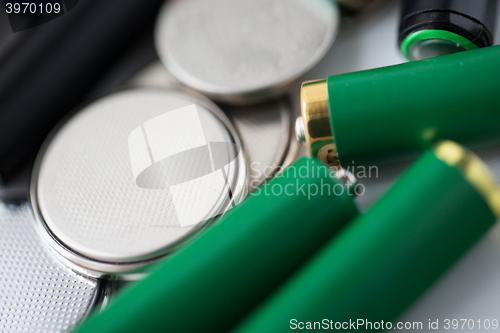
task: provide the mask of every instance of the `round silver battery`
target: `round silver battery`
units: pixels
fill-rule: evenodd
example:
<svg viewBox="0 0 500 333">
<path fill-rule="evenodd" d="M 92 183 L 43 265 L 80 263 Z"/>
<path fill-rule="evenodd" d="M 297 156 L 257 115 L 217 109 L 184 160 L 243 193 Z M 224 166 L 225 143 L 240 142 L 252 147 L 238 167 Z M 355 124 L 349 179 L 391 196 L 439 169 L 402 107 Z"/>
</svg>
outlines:
<svg viewBox="0 0 500 333">
<path fill-rule="evenodd" d="M 81 320 L 93 309 L 100 306 L 105 298 L 105 292 L 104 281 L 86 278 L 77 274 L 56 260 L 48 253 L 34 229 L 33 224 L 34 217 L 29 203 L 25 202 L 18 205 L 9 205 L 0 203 L 0 305 L 0 332 L 67 332 Z"/>
<path fill-rule="evenodd" d="M 223 105 L 223 109 L 236 128 L 242 140 L 249 164 L 249 172 L 248 185 L 250 191 L 257 188 L 281 170 L 293 162 L 298 152 L 297 148 L 298 142 L 293 137 L 291 125 L 291 109 L 289 101 L 285 99 L 280 99 L 275 101 L 251 106 L 229 107 Z"/>
<path fill-rule="evenodd" d="M 240 202 L 246 194 L 247 167 L 237 133 L 223 113 L 210 101 L 176 90 L 157 87 L 136 87 L 115 92 L 84 107 L 55 130 L 40 153 L 33 172 L 31 188 L 32 202 L 42 236 L 54 250 L 87 274 L 97 276 L 101 274 L 131 272 L 174 250 L 199 232 L 216 217 Z"/>
<path fill-rule="evenodd" d="M 293 114 L 290 101 L 285 97 L 271 102 L 249 106 L 234 106 L 221 105 L 222 109 L 234 125 L 239 134 L 248 162 L 249 170 L 248 185 L 249 191 L 258 187 L 266 180 L 272 177 L 277 172 L 293 162 L 298 155 L 300 146 L 298 141 L 294 137 L 292 125 Z M 143 85 L 179 86 L 183 84 L 170 74 L 160 61 L 156 61 L 145 67 L 130 79 L 130 84 Z"/>
<path fill-rule="evenodd" d="M 159 15 L 155 35 L 156 48 L 162 62 L 175 77 L 188 86 L 197 90 L 214 99 L 239 104 L 250 103 L 283 93 L 287 88 L 322 59 L 335 39 L 339 24 L 339 11 L 335 1 L 327 0 L 173 0 L 166 2 Z"/>
</svg>

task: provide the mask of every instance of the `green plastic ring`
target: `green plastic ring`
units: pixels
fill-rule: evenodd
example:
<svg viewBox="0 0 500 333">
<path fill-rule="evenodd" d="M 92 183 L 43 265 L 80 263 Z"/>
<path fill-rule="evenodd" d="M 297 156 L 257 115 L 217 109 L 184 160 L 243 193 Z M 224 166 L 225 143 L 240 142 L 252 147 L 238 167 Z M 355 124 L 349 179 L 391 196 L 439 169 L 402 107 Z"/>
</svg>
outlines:
<svg viewBox="0 0 500 333">
<path fill-rule="evenodd" d="M 403 41 L 400 48 L 402 53 L 408 60 L 412 60 L 409 55 L 409 50 L 412 44 L 419 41 L 429 39 L 442 39 L 449 40 L 455 43 L 468 50 L 478 49 L 479 47 L 475 44 L 466 38 L 455 33 L 443 30 L 419 30 L 408 35 Z"/>
</svg>

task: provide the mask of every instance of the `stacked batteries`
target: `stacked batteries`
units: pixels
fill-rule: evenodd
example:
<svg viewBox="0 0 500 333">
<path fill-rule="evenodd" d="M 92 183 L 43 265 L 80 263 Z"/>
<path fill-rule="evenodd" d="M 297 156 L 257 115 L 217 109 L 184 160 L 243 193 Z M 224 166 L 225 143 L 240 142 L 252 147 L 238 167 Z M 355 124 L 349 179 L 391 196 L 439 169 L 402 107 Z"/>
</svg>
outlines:
<svg viewBox="0 0 500 333">
<path fill-rule="evenodd" d="M 63 113 L 72 112 L 53 129 L 40 150 L 33 172 L 30 189 L 35 218 L 27 227 L 34 226 L 46 252 L 57 261 L 53 269 L 72 269 L 82 281 L 90 281 L 88 306 L 82 306 L 73 298 L 81 311 L 64 325 L 45 326 L 48 331 L 66 331 L 106 298 L 97 295 L 108 292 L 113 279 L 134 280 L 142 277 L 147 267 L 191 241 L 215 219 L 237 205 L 252 191 L 296 159 L 301 147 L 294 138 L 292 104 L 286 94 L 297 80 L 326 54 L 336 36 L 339 23 L 339 9 L 329 0 L 318 0 L 308 3 L 275 0 L 250 2 L 236 1 L 169 1 L 160 12 L 156 23 L 155 44 L 161 61 L 137 70 L 139 64 L 152 57 L 149 51 L 130 52 L 135 59 L 129 63 L 122 58 L 118 63 L 118 75 L 111 70 L 104 75 L 105 64 L 124 50 L 127 33 L 106 46 L 115 53 L 99 57 L 94 51 L 104 47 L 101 43 L 107 36 L 87 40 L 82 37 L 71 40 L 78 28 L 69 16 L 93 16 L 113 7 L 112 1 L 101 5 L 93 2 L 74 9 L 62 18 L 23 34 L 5 61 L 20 65 L 22 61 L 14 56 L 28 53 L 26 61 L 32 61 L 29 55 L 47 54 L 47 63 L 38 63 L 39 70 L 53 66 L 55 59 L 68 57 L 82 49 L 82 61 L 67 64 L 72 70 L 58 71 L 44 88 L 53 92 L 70 89 L 73 93 L 50 104 L 51 94 L 40 94 L 22 101 L 44 108 L 52 106 L 50 114 L 30 107 L 23 110 L 48 115 L 34 128 L 35 122 L 31 116 L 19 123 L 23 129 L 8 137 L 24 149 L 12 152 L 16 145 L 5 145 L 5 157 L 0 171 L 5 180 L 11 179 L 15 170 L 37 146 L 37 142 Z M 114 24 L 107 33 L 115 33 L 126 17 L 135 12 L 146 18 L 158 3 L 152 1 L 142 7 L 127 3 L 126 10 L 110 19 Z M 80 48 L 49 48 L 55 32 L 70 43 L 82 40 Z M 14 93 L 33 95 L 30 85 L 22 85 Z M 24 330 L 28 323 L 14 318 L 18 329 Z M 135 32 L 128 34 L 131 41 L 138 36 L 145 41 L 150 39 Z M 25 131 L 34 133 L 29 144 L 25 144 Z M 57 289 L 49 289 L 47 297 L 57 297 Z M 20 314 L 28 303 L 18 303 Z M 11 74 L 2 76 L 6 81 L 15 79 Z M 73 74 L 83 78 L 67 82 Z M 221 103 L 217 106 L 202 94 Z M 142 32 L 144 21 L 136 23 Z M 39 76 L 31 76 L 28 80 L 39 80 Z M 144 43 L 138 42 L 134 48 L 141 48 Z M 98 78 L 105 78 L 95 87 Z"/>
</svg>

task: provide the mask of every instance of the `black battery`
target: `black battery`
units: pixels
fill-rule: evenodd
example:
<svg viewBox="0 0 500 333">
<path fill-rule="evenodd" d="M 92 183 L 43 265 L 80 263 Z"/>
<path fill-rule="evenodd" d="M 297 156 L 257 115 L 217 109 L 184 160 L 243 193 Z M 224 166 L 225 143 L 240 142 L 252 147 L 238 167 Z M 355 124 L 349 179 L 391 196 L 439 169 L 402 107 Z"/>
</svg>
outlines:
<svg viewBox="0 0 500 333">
<path fill-rule="evenodd" d="M 452 53 L 485 47 L 493 45 L 497 6 L 497 0 L 403 0 L 398 42 L 402 53 L 410 60 L 419 60 Z"/>
</svg>

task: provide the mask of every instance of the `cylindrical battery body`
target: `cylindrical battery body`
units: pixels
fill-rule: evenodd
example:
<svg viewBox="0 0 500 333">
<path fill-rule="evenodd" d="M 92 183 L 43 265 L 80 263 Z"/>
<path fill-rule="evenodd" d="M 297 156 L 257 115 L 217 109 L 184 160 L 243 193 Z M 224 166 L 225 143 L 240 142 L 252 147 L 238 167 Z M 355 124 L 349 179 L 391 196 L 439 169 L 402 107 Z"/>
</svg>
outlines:
<svg viewBox="0 0 500 333">
<path fill-rule="evenodd" d="M 333 235 L 358 213 L 352 198 L 346 191 L 345 185 L 332 176 L 331 171 L 316 160 L 303 158 L 296 162 L 217 222 L 204 233 L 163 262 L 151 275 L 131 288 L 116 299 L 104 312 L 92 318 L 80 328 L 77 332 L 163 332 L 166 328 L 173 332 L 222 332 L 233 325 L 301 265 Z"/>
<path fill-rule="evenodd" d="M 324 146 L 331 146 L 340 165 L 391 162 L 409 159 L 443 139 L 453 140 L 472 148 L 500 144 L 500 79 L 500 45 L 486 48 L 392 66 L 334 76 L 324 80 L 304 83 L 302 89 L 302 117 L 304 121 L 307 141 L 311 155 L 320 158 L 319 153 Z M 311 92 L 320 91 L 321 98 L 314 96 Z"/>
<path fill-rule="evenodd" d="M 87 0 L 81 2 L 64 16 L 20 34 L 29 33 L 28 37 L 17 45 L 6 55 L 0 59 L 0 180 L 8 181 L 24 162 L 35 155 L 45 138 L 56 124 L 68 113 L 84 101 L 97 83 L 101 80 L 112 65 L 141 34 L 150 25 L 163 1 L 159 0 L 138 1 L 134 0 Z"/>
<path fill-rule="evenodd" d="M 476 1 L 460 0 L 403 0 L 398 42 L 403 53 L 409 60 L 416 60 L 489 46 L 493 45 L 493 35 L 495 27 L 497 0 L 480 0 Z"/>
<path fill-rule="evenodd" d="M 348 322 L 361 323 L 356 329 L 369 330 L 367 323 L 391 322 L 488 230 L 500 213 L 500 191 L 493 176 L 477 157 L 454 143 L 446 141 L 423 155 L 367 213 L 353 221 L 337 237 L 332 239 L 318 254 L 252 315 L 237 332 L 286 332 L 299 322 L 318 322 L 323 325 L 323 319 L 327 318 L 326 326 Z"/>
</svg>

